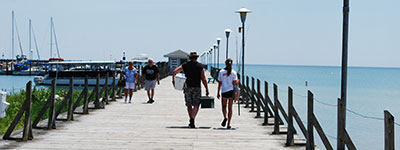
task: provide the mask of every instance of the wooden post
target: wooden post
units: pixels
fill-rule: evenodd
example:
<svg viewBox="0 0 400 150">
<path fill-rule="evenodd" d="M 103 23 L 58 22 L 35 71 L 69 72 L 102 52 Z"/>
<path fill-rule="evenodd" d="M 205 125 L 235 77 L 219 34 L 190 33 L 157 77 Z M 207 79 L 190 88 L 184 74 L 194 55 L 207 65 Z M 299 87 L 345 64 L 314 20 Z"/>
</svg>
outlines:
<svg viewBox="0 0 400 150">
<path fill-rule="evenodd" d="M 46 128 L 51 129 L 55 129 L 56 127 L 55 122 L 56 118 L 54 117 L 56 117 L 54 113 L 55 111 L 55 100 L 56 84 L 56 79 L 53 79 L 52 82 L 51 88 L 50 105 L 49 114 L 48 123 L 48 127 Z"/>
<path fill-rule="evenodd" d="M 307 115 L 307 136 L 306 140 L 307 142 L 306 149 L 309 150 L 314 150 L 315 148 L 314 144 L 313 127 L 313 115 L 314 117 L 313 110 L 313 95 L 310 90 L 309 92 L 308 90 L 308 98 Z"/>
<path fill-rule="evenodd" d="M 252 82 L 251 87 L 251 89 L 250 87 L 248 93 L 249 95 L 248 96 L 251 103 L 251 110 L 248 112 L 255 112 L 254 107 L 255 109 L 255 103 L 251 97 L 253 96 L 254 87 L 255 81 L 253 76 L 251 79 Z"/>
<path fill-rule="evenodd" d="M 70 80 L 69 93 L 68 97 L 69 97 L 68 107 L 67 120 L 68 121 L 72 121 L 73 119 L 73 106 L 72 108 L 73 104 L 73 90 L 74 82 L 73 84 L 74 77 L 71 77 Z"/>
<path fill-rule="evenodd" d="M 88 110 L 88 102 L 89 104 L 88 95 L 88 75 L 85 76 L 85 80 L 84 95 L 84 103 L 83 110 L 83 114 L 87 114 L 89 113 Z"/>
<path fill-rule="evenodd" d="M 32 91 L 32 81 L 29 81 L 26 87 L 26 99 L 27 103 L 24 104 L 26 105 L 25 108 L 26 108 L 25 113 L 24 127 L 23 131 L 23 135 L 22 140 L 25 141 L 26 141 L 33 138 L 32 134 L 31 119 L 31 109 Z"/>
<path fill-rule="evenodd" d="M 103 102 L 107 102 L 105 103 L 108 104 L 108 87 L 109 73 L 107 72 L 106 74 L 104 86 L 105 90 L 105 96 L 103 98 Z"/>
<path fill-rule="evenodd" d="M 100 84 L 99 86 L 100 78 L 100 74 L 97 74 L 96 83 L 96 92 L 95 90 L 96 94 L 95 96 L 96 96 L 94 104 L 95 104 L 95 109 L 99 109 L 100 108 L 100 104 L 99 99 L 100 101 L 100 94 L 99 96 L 100 92 L 99 94 L 100 88 Z"/>
<path fill-rule="evenodd" d="M 395 136 L 394 131 L 395 133 L 394 126 L 394 118 L 389 111 L 385 110 L 384 113 L 384 120 L 385 132 L 385 150 L 394 150 L 395 148 Z"/>
<path fill-rule="evenodd" d="M 279 126 L 280 123 L 279 118 L 278 105 L 277 107 L 278 103 L 277 105 L 278 101 L 278 88 L 276 84 L 273 84 L 274 101 L 274 108 L 273 106 L 274 112 L 274 129 L 273 134 L 279 134 L 280 131 Z"/>
<path fill-rule="evenodd" d="M 261 118 L 261 101 L 259 97 L 257 96 L 256 95 L 257 101 L 257 109 L 256 118 Z M 261 80 L 257 79 L 257 94 L 260 95 L 261 95 L 260 88 L 260 81 Z"/>
<path fill-rule="evenodd" d="M 268 125 L 268 120 L 269 116 L 268 115 L 268 111 L 265 110 L 268 108 L 268 104 L 267 100 L 268 96 L 268 82 L 264 81 L 264 96 L 265 94 L 264 99 L 265 99 L 264 103 L 266 108 L 264 110 L 264 120 L 263 125 L 266 125 L 264 126 Z"/>
<path fill-rule="evenodd" d="M 122 91 L 123 87 L 121 86 L 119 86 L 118 95 L 119 98 L 122 98 Z M 123 75 L 124 74 L 120 73 L 120 80 L 118 81 L 122 81 Z"/>
<path fill-rule="evenodd" d="M 247 92 L 245 92 L 246 94 L 245 98 L 246 96 L 246 103 L 245 108 L 248 108 L 249 106 L 249 98 L 247 94 L 248 94 L 247 88 L 248 90 L 249 86 L 249 78 L 250 77 L 246 76 L 246 86 L 244 86 L 244 90 Z"/>
<path fill-rule="evenodd" d="M 344 150 L 345 148 L 344 137 L 345 127 L 342 125 L 344 125 L 344 121 L 345 117 L 344 118 L 345 113 L 342 113 L 346 111 L 344 105 L 343 101 L 339 98 L 338 101 L 338 112 L 337 129 L 338 130 L 337 137 L 337 144 L 338 148 L 336 149 L 340 150 Z M 343 148 L 339 146 L 342 146 L 343 143 Z"/>
<path fill-rule="evenodd" d="M 33 139 L 31 121 L 30 122 L 31 118 L 30 112 L 31 110 L 31 102 L 32 94 L 31 89 L 32 85 L 32 81 L 29 81 L 26 85 L 26 96 L 25 100 L 23 104 L 19 110 L 11 124 L 8 128 L 3 137 L 4 140 L 15 139 L 10 137 L 13 131 L 18 124 L 18 123 L 21 119 L 24 113 L 25 113 L 25 119 L 24 123 L 23 136 L 21 139 L 22 140 L 29 140 Z"/>
<path fill-rule="evenodd" d="M 294 134 L 293 136 L 294 132 L 293 119 L 293 112 L 292 112 L 294 108 L 293 107 L 293 91 L 291 87 L 288 87 L 288 130 L 287 135 L 286 146 L 290 146 L 294 145 Z"/>
<path fill-rule="evenodd" d="M 116 101 L 116 73 L 114 70 L 113 75 L 112 90 L 112 101 Z"/>
</svg>

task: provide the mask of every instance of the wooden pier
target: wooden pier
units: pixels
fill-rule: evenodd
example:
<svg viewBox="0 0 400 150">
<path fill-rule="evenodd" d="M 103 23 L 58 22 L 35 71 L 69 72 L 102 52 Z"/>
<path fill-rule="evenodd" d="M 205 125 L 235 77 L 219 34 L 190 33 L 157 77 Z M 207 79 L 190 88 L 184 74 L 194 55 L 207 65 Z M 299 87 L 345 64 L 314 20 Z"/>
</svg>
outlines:
<svg viewBox="0 0 400 150">
<path fill-rule="evenodd" d="M 242 107 L 241 116 L 238 116 L 235 108 L 232 121 L 232 130 L 227 130 L 221 127 L 222 115 L 220 107 L 220 101 L 216 100 L 215 109 L 201 109 L 196 120 L 197 129 L 192 129 L 188 128 L 188 119 L 182 91 L 174 90 L 171 83 L 171 77 L 167 77 L 162 80 L 160 85 L 156 86 L 155 103 L 146 105 L 147 97 L 145 90 L 140 90 L 134 93 L 134 98 L 133 103 L 129 104 L 124 103 L 122 99 L 117 99 L 116 103 L 110 101 L 109 105 L 105 105 L 105 109 L 89 109 L 89 115 L 81 115 L 75 114 L 72 121 L 56 121 L 57 128 L 50 130 L 33 130 L 33 139 L 26 142 L 16 142 L 12 140 L 0 140 L 0 149 L 6 148 L 19 149 L 305 149 L 305 146 L 294 146 L 286 147 L 286 134 L 271 134 L 274 130 L 274 126 L 262 126 L 264 119 L 260 118 L 254 118 L 254 113 L 249 112 L 249 109 Z M 210 90 L 210 95 L 216 97 L 217 88 L 217 84 L 209 84 Z M 294 134 L 295 143 L 305 143 L 305 140 Z M 48 120 L 44 120 L 38 125 L 42 126 L 47 124 Z M 16 133 L 12 136 L 22 136 L 22 130 Z M 66 117 L 67 113 L 59 115 Z M 286 130 L 282 125 L 281 130 Z M 270 118 L 271 123 L 274 118 Z M 235 103 L 234 108 L 238 107 Z"/>
</svg>

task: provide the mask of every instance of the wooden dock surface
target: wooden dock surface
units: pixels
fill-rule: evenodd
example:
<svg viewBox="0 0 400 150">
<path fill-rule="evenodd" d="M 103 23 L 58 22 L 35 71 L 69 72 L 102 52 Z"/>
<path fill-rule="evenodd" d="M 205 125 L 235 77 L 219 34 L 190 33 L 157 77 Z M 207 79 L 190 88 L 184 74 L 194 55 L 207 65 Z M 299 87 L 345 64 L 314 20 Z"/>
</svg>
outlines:
<svg viewBox="0 0 400 150">
<path fill-rule="evenodd" d="M 47 131 L 42 129 L 39 135 L 35 132 L 33 141 L 23 142 L 7 141 L 1 140 L 0 145 L 0 149 L 111 149 L 219 149 L 268 149 L 272 150 L 283 149 L 305 149 L 305 147 L 296 146 L 290 147 L 285 147 L 286 138 L 286 134 L 276 135 L 272 135 L 273 126 L 261 126 L 263 119 L 254 119 L 255 113 L 249 113 L 247 108 L 242 108 L 241 116 L 237 116 L 237 106 L 235 103 L 233 117 L 231 125 L 233 129 L 227 130 L 221 127 L 222 115 L 220 101 L 215 99 L 215 109 L 201 109 L 196 119 L 196 129 L 191 129 L 187 127 L 189 118 L 187 114 L 182 91 L 174 90 L 171 83 L 171 77 L 167 77 L 161 81 L 161 85 L 156 86 L 155 103 L 151 104 L 146 104 L 147 98 L 146 91 L 142 90 L 135 93 L 133 103 L 129 104 L 125 104 L 122 99 L 118 99 L 117 102 L 113 102 L 104 109 L 92 110 L 89 115 L 74 115 L 75 119 L 73 122 L 57 122 L 57 129 Z M 210 90 L 210 95 L 216 97 L 216 92 L 217 84 L 209 84 Z M 296 135 L 296 141 L 301 142 L 305 142 Z"/>
</svg>

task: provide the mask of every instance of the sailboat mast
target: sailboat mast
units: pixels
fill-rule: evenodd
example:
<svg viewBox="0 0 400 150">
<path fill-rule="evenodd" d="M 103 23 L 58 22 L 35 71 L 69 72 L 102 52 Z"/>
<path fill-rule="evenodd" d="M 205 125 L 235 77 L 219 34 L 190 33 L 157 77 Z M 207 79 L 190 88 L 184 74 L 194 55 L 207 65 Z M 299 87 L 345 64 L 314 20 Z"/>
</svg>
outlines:
<svg viewBox="0 0 400 150">
<path fill-rule="evenodd" d="M 50 22 L 51 20 L 50 25 L 50 58 L 52 58 L 52 40 L 53 32 L 52 34 L 53 30 L 52 27 L 53 27 L 52 23 L 53 25 L 53 19 L 51 16 L 51 18 Z"/>
<path fill-rule="evenodd" d="M 37 59 L 40 60 L 40 55 L 37 42 L 35 34 L 35 33 L 32 25 L 32 31 L 33 37 L 35 44 L 35 46 L 37 54 Z"/>
<path fill-rule="evenodd" d="M 58 58 L 61 58 L 60 55 L 58 44 L 56 33 L 55 27 L 53 22 L 52 24 L 54 26 L 52 27 L 53 29 L 54 40 L 55 42 L 57 53 Z"/>
<path fill-rule="evenodd" d="M 11 50 L 12 55 L 11 59 L 14 59 L 14 38 L 15 40 L 14 35 L 14 26 L 15 28 L 14 22 L 15 18 L 14 17 L 14 11 L 12 11 L 12 35 L 11 39 L 12 37 Z"/>
<path fill-rule="evenodd" d="M 31 54 L 32 52 L 31 38 L 32 36 L 32 28 L 31 19 L 29 19 L 29 50 L 31 58 L 29 59 L 33 59 L 33 54 Z"/>
</svg>

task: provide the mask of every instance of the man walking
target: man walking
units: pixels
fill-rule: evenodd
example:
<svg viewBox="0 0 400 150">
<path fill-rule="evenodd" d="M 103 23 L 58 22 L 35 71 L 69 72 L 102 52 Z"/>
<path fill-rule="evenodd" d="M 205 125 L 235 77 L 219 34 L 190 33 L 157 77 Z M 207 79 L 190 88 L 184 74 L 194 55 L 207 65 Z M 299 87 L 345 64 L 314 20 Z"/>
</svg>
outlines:
<svg viewBox="0 0 400 150">
<path fill-rule="evenodd" d="M 190 128 L 195 128 L 195 118 L 199 109 L 201 93 L 201 85 L 200 83 L 201 81 L 206 89 L 206 93 L 207 97 L 209 95 L 209 91 L 204 71 L 201 63 L 197 62 L 197 58 L 199 57 L 196 52 L 191 52 L 189 56 L 190 61 L 183 64 L 174 70 L 172 78 L 172 83 L 175 84 L 174 79 L 175 75 L 180 72 L 184 71 L 186 78 L 184 90 L 185 103 L 186 103 L 188 114 L 190 118 L 189 125 Z"/>
<path fill-rule="evenodd" d="M 160 83 L 160 77 L 158 68 L 154 65 L 153 64 L 153 60 L 151 59 L 148 60 L 148 65 L 145 66 L 142 71 L 143 75 L 142 77 L 142 81 L 144 84 L 145 89 L 147 92 L 148 97 L 149 99 L 147 103 L 151 103 L 150 104 L 154 102 L 154 90 L 157 82 L 158 86 Z"/>
</svg>

